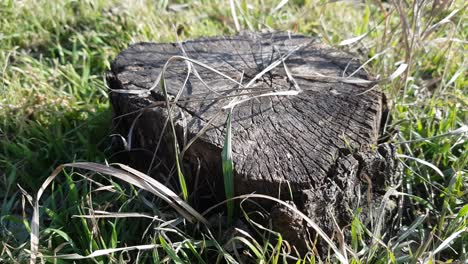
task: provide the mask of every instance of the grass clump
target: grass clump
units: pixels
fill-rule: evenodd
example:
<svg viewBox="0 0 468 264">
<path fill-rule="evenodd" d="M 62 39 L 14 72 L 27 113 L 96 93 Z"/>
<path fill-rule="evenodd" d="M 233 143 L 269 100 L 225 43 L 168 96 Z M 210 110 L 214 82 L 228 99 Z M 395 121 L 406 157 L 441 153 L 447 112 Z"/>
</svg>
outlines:
<svg viewBox="0 0 468 264">
<path fill-rule="evenodd" d="M 349 225 L 352 241 L 341 253 L 352 263 L 460 262 L 468 259 L 468 194 L 467 91 L 465 46 L 466 42 L 466 4 L 461 1 L 330 2 L 311 0 L 271 1 L 162 1 L 57 1 L 0 1 L 0 190 L 1 209 L 0 214 L 0 262 L 22 263 L 28 260 L 31 206 L 36 201 L 27 193 L 35 193 L 43 182 L 59 164 L 75 161 L 105 162 L 111 117 L 104 78 L 112 58 L 130 43 L 140 41 L 176 41 L 176 32 L 183 39 L 222 34 L 235 34 L 236 28 L 260 31 L 269 30 L 288 30 L 314 36 L 331 45 L 355 53 L 373 75 L 387 78 L 401 64 L 409 65 L 402 75 L 380 86 L 388 94 L 392 117 L 387 123 L 384 136 L 397 144 L 403 168 L 403 181 L 394 194 L 398 196 L 400 211 L 393 227 L 397 234 L 383 234 L 379 237 L 356 219 Z M 67 170 L 50 185 L 40 211 L 42 216 L 39 249 L 44 256 L 75 254 L 90 257 L 82 261 L 104 263 L 130 261 L 143 262 L 242 262 L 281 263 L 287 261 L 306 263 L 318 261 L 338 262 L 336 255 L 321 260 L 311 252 L 305 256 L 298 256 L 271 226 L 262 226 L 253 220 L 253 215 L 268 220 L 268 215 L 259 208 L 257 212 L 246 213 L 241 207 L 250 200 L 241 201 L 239 210 L 249 227 L 236 222 L 228 226 L 223 215 L 209 220 L 211 226 L 187 222 L 184 217 L 161 200 L 123 182 L 104 176 L 103 180 L 95 180 L 97 174 L 74 169 Z M 80 256 L 68 255 L 56 261 L 65 262 Z M 53 258 L 43 258 L 47 262 L 54 262 Z"/>
</svg>

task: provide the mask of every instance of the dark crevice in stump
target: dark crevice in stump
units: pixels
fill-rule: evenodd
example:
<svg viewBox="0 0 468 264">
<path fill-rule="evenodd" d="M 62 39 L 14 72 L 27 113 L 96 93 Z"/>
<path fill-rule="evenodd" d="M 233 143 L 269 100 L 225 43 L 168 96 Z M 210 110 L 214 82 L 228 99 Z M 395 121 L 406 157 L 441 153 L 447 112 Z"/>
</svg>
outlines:
<svg viewBox="0 0 468 264">
<path fill-rule="evenodd" d="M 190 191 L 196 193 L 191 202 L 201 208 L 225 199 L 221 166 L 221 155 L 225 134 L 226 113 L 221 109 L 240 93 L 260 94 L 269 92 L 294 90 L 299 86 L 302 92 L 294 96 L 266 96 L 250 100 L 235 107 L 232 116 L 233 154 L 236 194 L 260 193 L 277 197 L 281 192 L 281 199 L 289 200 L 293 203 L 315 221 L 331 236 L 336 229 L 334 220 L 341 229 L 350 222 L 358 207 L 367 208 L 369 199 L 378 206 L 386 187 L 394 183 L 396 165 L 393 148 L 387 145 L 377 146 L 384 105 L 384 94 L 368 85 L 348 83 L 342 80 L 361 66 L 352 56 L 331 48 L 309 37 L 282 33 L 262 34 L 247 33 L 238 36 L 206 38 L 175 44 L 137 43 L 120 53 L 113 63 L 107 78 L 111 89 L 145 91 L 140 94 L 110 92 L 117 130 L 128 141 L 132 141 L 131 149 L 145 149 L 131 152 L 127 161 L 137 168 L 167 182 L 173 190 L 178 188 L 177 177 L 167 178 L 173 170 L 174 155 L 172 134 L 168 126 L 163 131 L 168 115 L 164 95 L 159 84 L 150 92 L 164 65 L 173 56 L 183 56 L 185 52 L 188 57 L 207 65 L 238 81 L 245 85 L 264 69 L 285 55 L 296 49 L 284 62 L 293 78 L 289 78 L 283 62 L 254 82 L 248 90 L 240 90 L 239 85 L 201 66 L 192 64 L 203 81 L 192 71 L 187 81 L 187 63 L 181 60 L 172 61 L 165 74 L 166 87 L 172 101 L 184 86 L 178 102 L 174 104 L 173 111 L 178 140 L 181 147 L 192 138 L 211 120 L 209 128 L 184 154 L 184 168 Z M 279 231 L 296 233 L 284 236 L 299 243 L 306 233 L 303 221 L 289 219 L 300 226 L 286 225 L 279 215 L 289 215 L 286 211 L 276 206 L 272 210 L 273 220 Z M 370 76 L 360 69 L 352 78 L 368 80 Z M 363 209 L 362 220 L 367 221 L 368 209 Z M 272 204 L 264 201 L 262 205 L 271 209 Z M 308 246 L 304 243 L 296 247 L 305 250 Z M 155 159 L 152 154 L 160 140 Z M 126 137 L 132 129 L 132 139 Z"/>
</svg>

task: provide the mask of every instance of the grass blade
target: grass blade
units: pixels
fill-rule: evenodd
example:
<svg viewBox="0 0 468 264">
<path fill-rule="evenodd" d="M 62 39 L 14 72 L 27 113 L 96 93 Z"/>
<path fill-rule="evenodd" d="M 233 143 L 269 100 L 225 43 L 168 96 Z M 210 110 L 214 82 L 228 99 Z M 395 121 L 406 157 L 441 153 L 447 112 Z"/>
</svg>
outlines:
<svg viewBox="0 0 468 264">
<path fill-rule="evenodd" d="M 174 143 L 175 161 L 177 172 L 179 183 L 180 184 L 183 195 L 184 200 L 188 201 L 188 192 L 186 183 L 185 179 L 180 163 L 180 150 L 179 146 L 176 132 L 173 118 L 172 117 L 172 109 L 167 92 L 164 74 L 165 69 L 163 69 L 163 72 L 160 80 L 161 88 L 165 97 L 166 101 L 169 120 L 174 140 L 173 139 Z"/>
<path fill-rule="evenodd" d="M 397 157 L 400 158 L 404 158 L 413 160 L 427 166 L 431 168 L 435 171 L 443 178 L 445 178 L 445 176 L 439 168 L 438 168 L 434 165 L 424 160 L 417 158 L 412 157 L 402 154 L 398 154 Z"/>
<path fill-rule="evenodd" d="M 428 259 L 423 263 L 431 263 L 431 261 L 434 255 L 435 255 L 444 249 L 462 233 L 468 231 L 468 229 L 465 228 L 465 229 L 460 230 L 452 234 L 446 239 L 432 252 L 431 253 Z"/>
<path fill-rule="evenodd" d="M 278 11 L 279 10 L 288 3 L 289 0 L 283 0 L 275 6 L 270 13 L 271 14 L 272 14 Z"/>
<path fill-rule="evenodd" d="M 236 12 L 235 7 L 234 0 L 229 0 L 230 7 L 231 11 L 231 15 L 232 15 L 235 26 L 237 32 L 240 32 L 241 29 L 240 26 Z"/>
<path fill-rule="evenodd" d="M 369 32 L 367 32 L 359 36 L 344 40 L 337 45 L 339 46 L 344 46 L 352 44 L 356 42 L 358 42 L 367 36 Z"/>
<path fill-rule="evenodd" d="M 232 199 L 234 196 L 234 179 L 233 172 L 232 149 L 232 142 L 231 123 L 232 107 L 228 113 L 226 123 L 226 135 L 222 153 L 222 166 L 224 182 L 224 185 L 226 197 L 229 201 L 227 202 L 228 216 L 228 221 L 231 223 L 234 215 L 234 202 Z"/>
</svg>

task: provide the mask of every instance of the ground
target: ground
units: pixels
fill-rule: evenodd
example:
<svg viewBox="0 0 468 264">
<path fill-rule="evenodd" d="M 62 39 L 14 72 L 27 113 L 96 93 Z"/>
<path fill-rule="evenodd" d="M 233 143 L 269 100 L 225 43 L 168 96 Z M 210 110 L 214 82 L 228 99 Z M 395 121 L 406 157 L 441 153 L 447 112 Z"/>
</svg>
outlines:
<svg viewBox="0 0 468 264">
<path fill-rule="evenodd" d="M 466 4 L 462 1 L 368 1 L 364 2 L 299 0 L 227 1 L 115 1 L 111 0 L 65 1 L 1 0 L 0 5 L 0 188 L 0 262 L 25 262 L 28 258 L 30 223 L 33 210 L 31 204 L 41 184 L 59 164 L 80 161 L 104 163 L 110 156 L 111 111 L 109 106 L 104 75 L 114 57 L 131 43 L 142 41 L 162 42 L 223 34 L 233 34 L 241 30 L 263 31 L 278 30 L 296 32 L 315 37 L 336 48 L 353 53 L 373 76 L 392 79 L 379 87 L 387 94 L 392 116 L 388 121 L 383 134 L 386 140 L 396 144 L 403 169 L 403 179 L 393 196 L 397 199 L 400 210 L 392 226 L 364 226 L 356 219 L 343 229 L 351 234 L 351 241 L 345 245 L 335 242 L 340 254 L 352 263 L 391 262 L 462 261 L 468 259 L 468 174 L 467 130 L 468 108 L 466 69 Z M 150 262 L 281 262 L 285 259 L 303 258 L 309 263 L 320 259 L 312 252 L 304 257 L 288 249 L 286 241 L 269 226 L 261 226 L 240 209 L 236 210 L 245 220 L 233 226 L 213 226 L 209 229 L 183 221 L 180 215 L 164 202 L 123 182 L 82 170 L 66 169 L 53 182 L 40 201 L 41 207 L 39 250 L 43 255 L 66 254 L 74 253 L 85 256 L 97 251 L 140 245 L 151 245 L 151 249 L 108 252 L 87 261 L 100 263 L 117 262 L 126 259 Z M 110 218 L 81 218 L 72 216 L 94 214 L 97 210 L 123 213 Z M 328 262 L 344 261 L 331 249 L 330 256 L 322 256 L 321 260 Z M 405 64 L 409 65 L 399 76 L 391 76 L 396 69 Z M 219 216 L 219 225 L 227 224 L 223 216 Z M 256 217 L 267 217 L 259 208 Z"/>
</svg>

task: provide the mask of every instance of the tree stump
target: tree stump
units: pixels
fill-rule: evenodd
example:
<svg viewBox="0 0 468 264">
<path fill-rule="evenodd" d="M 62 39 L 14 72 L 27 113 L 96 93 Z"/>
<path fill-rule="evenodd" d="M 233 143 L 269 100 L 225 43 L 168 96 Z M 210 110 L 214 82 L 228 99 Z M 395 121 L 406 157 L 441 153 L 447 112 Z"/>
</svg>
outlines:
<svg viewBox="0 0 468 264">
<path fill-rule="evenodd" d="M 280 33 L 265 34 L 245 33 L 237 36 L 204 38 L 180 43 L 140 43 L 132 45 L 117 56 L 107 77 L 116 128 L 125 140 L 130 164 L 166 182 L 172 189 L 177 189 L 177 177 L 163 178 L 174 171 L 174 134 L 168 123 L 168 102 L 170 106 L 180 150 L 192 143 L 183 154 L 184 173 L 187 179 L 189 192 L 197 195 L 191 198 L 192 204 L 203 207 L 225 199 L 223 183 L 221 154 L 225 140 L 227 111 L 223 110 L 234 98 L 245 101 L 235 106 L 232 112 L 232 148 L 234 167 L 235 195 L 254 193 L 264 194 L 290 201 L 319 225 L 330 236 L 339 228 L 349 224 L 357 208 L 368 208 L 370 201 L 378 206 L 385 189 L 395 178 L 395 165 L 394 150 L 386 145 L 377 146 L 385 104 L 383 95 L 352 56 L 329 47 L 310 37 Z M 290 212 L 270 203 L 261 203 L 271 210 L 275 227 L 302 250 L 307 250 L 305 224 L 295 219 Z M 163 91 L 160 79 L 163 68 L 171 57 L 163 76 L 168 98 Z M 369 221 L 370 211 L 364 209 L 361 218 Z M 187 61 L 173 56 L 182 56 L 192 59 L 190 72 Z"/>
</svg>

